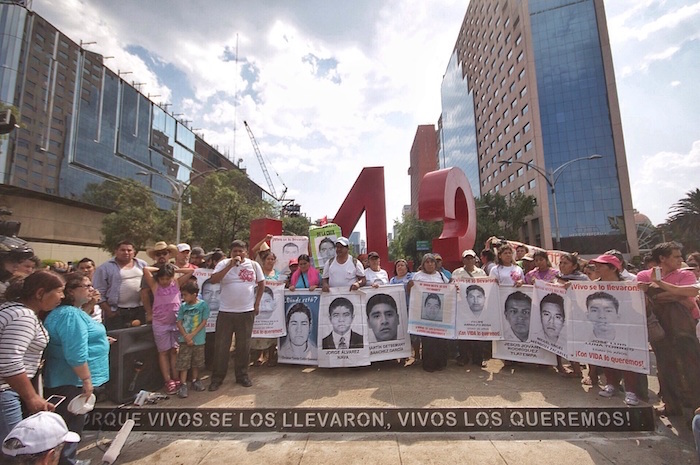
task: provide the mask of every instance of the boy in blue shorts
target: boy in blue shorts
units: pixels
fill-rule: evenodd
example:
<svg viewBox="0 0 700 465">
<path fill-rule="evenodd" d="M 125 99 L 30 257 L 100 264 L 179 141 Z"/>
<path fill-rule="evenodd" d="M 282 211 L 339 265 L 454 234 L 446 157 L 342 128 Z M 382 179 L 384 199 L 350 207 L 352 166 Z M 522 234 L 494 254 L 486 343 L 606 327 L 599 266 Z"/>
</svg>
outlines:
<svg viewBox="0 0 700 465">
<path fill-rule="evenodd" d="M 190 280 L 181 287 L 181 294 L 184 302 L 180 306 L 177 317 L 177 326 L 180 333 L 180 347 L 177 356 L 175 369 L 179 371 L 181 385 L 177 393 L 178 397 L 185 399 L 188 395 L 187 378 L 188 370 L 192 370 L 192 389 L 196 391 L 206 390 L 199 378 L 199 370 L 205 366 L 204 352 L 206 333 L 204 329 L 211 310 L 205 301 L 198 299 L 199 288 L 196 281 Z"/>
</svg>

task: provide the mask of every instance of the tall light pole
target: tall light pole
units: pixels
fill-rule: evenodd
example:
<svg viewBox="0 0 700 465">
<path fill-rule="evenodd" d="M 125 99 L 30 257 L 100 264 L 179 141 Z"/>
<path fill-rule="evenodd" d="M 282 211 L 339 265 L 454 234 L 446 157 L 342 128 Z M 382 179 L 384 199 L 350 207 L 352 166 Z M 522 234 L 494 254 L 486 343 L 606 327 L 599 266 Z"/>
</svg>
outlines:
<svg viewBox="0 0 700 465">
<path fill-rule="evenodd" d="M 558 250 L 561 246 L 560 230 L 555 187 L 557 182 L 563 170 L 572 164 L 577 162 L 598 159 L 602 158 L 602 155 L 594 154 L 589 156 L 576 158 L 565 163 L 553 170 L 546 170 L 532 163 L 528 163 L 520 161 L 500 161 L 499 164 L 521 164 L 533 169 L 544 178 L 549 186 L 552 197 L 555 222 L 555 233 L 556 241 L 555 248 Z"/>
<path fill-rule="evenodd" d="M 176 235 L 176 243 L 180 244 L 181 234 L 182 208 L 182 203 L 184 195 L 188 188 L 191 186 L 192 182 L 201 177 L 216 172 L 228 171 L 228 168 L 218 168 L 216 169 L 202 172 L 190 178 L 190 180 L 186 182 L 180 181 L 176 179 L 173 179 L 159 172 L 152 172 L 140 171 L 136 173 L 137 175 L 144 176 L 156 175 L 161 177 L 169 183 L 177 196 L 177 212 Z"/>
</svg>

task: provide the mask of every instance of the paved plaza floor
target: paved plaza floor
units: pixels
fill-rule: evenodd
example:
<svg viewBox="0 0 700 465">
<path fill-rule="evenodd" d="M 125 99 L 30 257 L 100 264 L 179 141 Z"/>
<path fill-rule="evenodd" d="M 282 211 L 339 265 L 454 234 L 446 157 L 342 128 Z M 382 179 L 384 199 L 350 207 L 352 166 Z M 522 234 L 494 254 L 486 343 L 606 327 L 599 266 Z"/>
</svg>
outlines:
<svg viewBox="0 0 700 465">
<path fill-rule="evenodd" d="M 686 418 L 657 418 L 654 431 L 644 432 L 519 432 L 494 430 L 486 432 L 382 432 L 306 433 L 270 432 L 248 433 L 224 432 L 132 432 L 117 463 L 130 464 L 217 464 L 256 463 L 265 465 L 284 464 L 484 464 L 695 464 L 697 459 Z M 470 365 L 459 366 L 452 360 L 445 371 L 431 373 L 423 371 L 419 365 L 404 366 L 394 362 L 374 363 L 371 367 L 330 369 L 286 365 L 251 367 L 250 373 L 254 386 L 248 389 L 238 385 L 229 376 L 217 392 L 191 392 L 187 399 L 172 397 L 147 408 L 155 410 L 186 407 L 215 409 L 324 408 L 487 408 L 491 407 L 578 408 L 625 407 L 622 394 L 608 400 L 597 395 L 598 388 L 582 385 L 579 379 L 562 377 L 551 368 L 520 365 L 510 366 L 499 360 L 490 360 L 485 368 Z M 84 431 L 79 457 L 101 464 L 102 450 L 115 432 Z M 658 383 L 655 376 L 649 376 L 650 402 L 657 402 Z M 97 407 L 110 407 L 108 402 Z"/>
</svg>

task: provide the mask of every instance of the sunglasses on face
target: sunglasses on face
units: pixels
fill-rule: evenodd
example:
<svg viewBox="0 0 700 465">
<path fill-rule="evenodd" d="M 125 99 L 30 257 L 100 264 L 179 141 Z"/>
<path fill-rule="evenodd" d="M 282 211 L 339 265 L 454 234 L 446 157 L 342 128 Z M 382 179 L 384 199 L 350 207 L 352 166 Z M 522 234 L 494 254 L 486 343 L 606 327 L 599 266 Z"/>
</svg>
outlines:
<svg viewBox="0 0 700 465">
<path fill-rule="evenodd" d="M 169 255 L 169 252 L 167 251 L 161 251 L 159 252 L 155 252 L 155 256 L 164 256 Z"/>
</svg>

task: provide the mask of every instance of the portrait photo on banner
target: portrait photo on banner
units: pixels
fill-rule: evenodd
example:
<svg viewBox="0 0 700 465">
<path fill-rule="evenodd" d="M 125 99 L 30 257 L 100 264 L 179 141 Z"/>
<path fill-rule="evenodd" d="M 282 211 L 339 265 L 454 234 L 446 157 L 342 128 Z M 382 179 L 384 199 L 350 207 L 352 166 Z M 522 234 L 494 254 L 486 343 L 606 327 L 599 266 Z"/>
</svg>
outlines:
<svg viewBox="0 0 700 465">
<path fill-rule="evenodd" d="M 266 281 L 263 294 L 261 299 L 258 316 L 256 315 L 253 326 L 252 337 L 261 338 L 277 338 L 286 335 L 284 301 L 285 285 L 285 281 Z"/>
<path fill-rule="evenodd" d="M 366 316 L 363 311 L 362 300 L 363 293 L 356 291 L 350 291 L 337 288 L 332 288 L 330 292 L 322 292 L 321 297 L 321 302 L 319 318 L 319 332 L 317 338 L 317 342 L 320 346 L 318 361 L 320 367 L 335 367 L 364 366 L 369 364 L 369 346 L 367 342 L 367 331 Z"/>
<path fill-rule="evenodd" d="M 289 261 L 292 259 L 298 259 L 299 255 L 303 254 L 307 254 L 308 250 L 309 239 L 305 236 L 273 236 L 270 242 L 270 251 L 275 254 L 277 259 L 275 263 L 274 269 L 283 275 L 289 273 Z"/>
<path fill-rule="evenodd" d="M 409 357 L 411 353 L 410 337 L 407 326 L 408 318 L 406 309 L 404 285 L 388 285 L 377 288 L 366 287 L 362 289 L 363 296 L 362 303 L 367 319 L 370 362 Z"/>
<path fill-rule="evenodd" d="M 534 288 L 530 326 L 531 339 L 540 347 L 568 359 L 571 355 L 568 349 L 566 324 L 567 314 L 571 315 L 570 302 L 566 295 L 566 287 L 550 284 L 539 280 L 535 282 Z"/>
<path fill-rule="evenodd" d="M 531 336 L 530 327 L 533 305 L 532 307 L 533 286 L 510 287 L 502 285 L 499 290 L 504 340 L 493 341 L 493 352 L 494 358 L 546 365 L 556 365 L 556 355 L 539 347 Z"/>
<path fill-rule="evenodd" d="M 473 340 L 497 340 L 502 339 L 503 334 L 498 282 L 496 278 L 482 277 L 484 278 L 461 278 L 453 281 L 457 286 L 457 313 L 456 326 L 458 339 Z"/>
<path fill-rule="evenodd" d="M 343 235 L 339 226 L 335 224 L 328 224 L 321 227 L 314 227 L 310 228 L 309 232 L 311 255 L 314 261 L 315 268 L 322 270 L 330 259 L 335 257 L 335 240 Z"/>
<path fill-rule="evenodd" d="M 410 294 L 409 303 L 409 323 L 408 328 L 410 334 L 435 337 L 447 339 L 456 339 L 456 288 L 454 284 L 434 283 L 414 281 Z"/>
<path fill-rule="evenodd" d="M 284 297 L 284 304 L 286 336 L 278 339 L 278 363 L 306 365 L 317 365 L 318 361 L 317 343 L 320 302 L 320 294 L 315 292 L 300 290 L 292 292 L 287 292 Z"/>
<path fill-rule="evenodd" d="M 206 302 L 210 309 L 210 314 L 205 327 L 205 331 L 208 333 L 215 333 L 216 321 L 219 311 L 220 303 L 219 304 L 220 287 L 220 283 L 211 283 L 209 280 L 214 270 L 205 268 L 198 268 L 193 271 L 193 276 L 197 281 L 200 291 L 199 297 Z"/>
<path fill-rule="evenodd" d="M 643 373 L 649 373 L 648 334 L 646 324 L 646 311 L 644 295 L 635 282 L 585 282 L 570 286 L 567 292 L 572 307 L 569 341 L 574 360 L 604 366 Z"/>
</svg>

